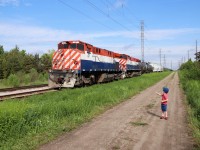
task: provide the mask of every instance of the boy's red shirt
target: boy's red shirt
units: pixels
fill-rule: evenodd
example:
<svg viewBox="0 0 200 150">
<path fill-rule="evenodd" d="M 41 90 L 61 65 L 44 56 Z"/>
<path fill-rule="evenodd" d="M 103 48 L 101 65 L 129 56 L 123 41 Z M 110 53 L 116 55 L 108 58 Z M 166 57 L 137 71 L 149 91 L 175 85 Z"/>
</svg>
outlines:
<svg viewBox="0 0 200 150">
<path fill-rule="evenodd" d="M 162 96 L 162 100 L 166 100 L 168 99 L 168 95 L 165 93 L 163 93 Z M 165 104 L 166 106 L 167 102 L 167 101 L 163 102 L 161 102 L 161 104 Z"/>
</svg>

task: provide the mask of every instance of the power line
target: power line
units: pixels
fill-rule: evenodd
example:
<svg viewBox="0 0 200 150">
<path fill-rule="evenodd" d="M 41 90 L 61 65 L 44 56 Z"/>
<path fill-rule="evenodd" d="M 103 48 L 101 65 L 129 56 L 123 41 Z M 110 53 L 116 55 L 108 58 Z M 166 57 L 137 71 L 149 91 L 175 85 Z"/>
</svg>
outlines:
<svg viewBox="0 0 200 150">
<path fill-rule="evenodd" d="M 140 27 L 133 24 L 136 22 L 134 22 L 128 18 L 124 15 L 124 11 L 122 15 L 119 11 L 115 11 L 113 12 L 117 12 L 115 13 L 123 17 L 125 20 L 131 24 L 132 24 L 137 28 L 138 28 Z M 113 4 L 109 1 L 101 1 L 107 8 L 108 6 L 108 5 L 112 8 L 113 8 Z M 122 8 L 124 8 L 126 6 L 122 4 Z M 109 13 L 108 15 L 110 15 Z M 125 9 L 123 9 L 123 10 L 124 10 Z"/>
<path fill-rule="evenodd" d="M 73 7 L 68 4 L 62 0 L 58 0 L 59 2 L 68 7 L 79 13 L 84 16 L 94 21 L 99 24 L 100 24 L 105 27 L 111 29 L 112 30 L 114 29 L 104 24 L 99 21 L 98 21 L 95 19 L 89 16 L 82 11 L 80 11 L 80 10 Z"/>
<path fill-rule="evenodd" d="M 137 21 L 140 22 L 140 19 L 134 15 L 133 14 L 131 10 L 127 7 L 124 5 L 126 8 L 127 11 L 128 9 L 129 13 L 130 14 L 135 18 L 136 18 Z"/>
<path fill-rule="evenodd" d="M 125 29 L 129 31 L 132 31 L 126 27 L 122 24 L 113 18 L 109 15 L 108 15 L 98 7 L 94 4 L 88 0 L 84 0 L 88 2 L 88 4 L 89 4 L 95 9 L 99 12 L 104 15 L 108 18 L 112 20 L 112 21 L 116 23 Z"/>
</svg>

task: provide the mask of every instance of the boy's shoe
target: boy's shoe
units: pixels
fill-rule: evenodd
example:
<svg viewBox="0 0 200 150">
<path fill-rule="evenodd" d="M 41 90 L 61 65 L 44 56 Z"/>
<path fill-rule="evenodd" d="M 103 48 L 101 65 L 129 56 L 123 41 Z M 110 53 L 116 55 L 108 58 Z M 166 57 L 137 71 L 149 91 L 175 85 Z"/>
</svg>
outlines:
<svg viewBox="0 0 200 150">
<path fill-rule="evenodd" d="M 168 117 L 165 117 L 165 120 L 168 120 Z"/>
<path fill-rule="evenodd" d="M 162 117 L 161 115 L 160 119 L 164 119 L 163 115 Z"/>
</svg>

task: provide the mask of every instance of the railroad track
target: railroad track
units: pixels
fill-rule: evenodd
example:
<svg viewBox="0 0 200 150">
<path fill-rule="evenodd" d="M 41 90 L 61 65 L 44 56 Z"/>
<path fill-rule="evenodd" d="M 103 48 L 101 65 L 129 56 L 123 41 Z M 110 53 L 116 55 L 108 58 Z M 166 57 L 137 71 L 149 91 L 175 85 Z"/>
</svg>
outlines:
<svg viewBox="0 0 200 150">
<path fill-rule="evenodd" d="M 21 98 L 33 95 L 47 93 L 45 92 L 55 91 L 55 89 L 53 89 L 49 88 L 47 84 L 43 84 L 45 85 L 41 85 L 27 86 L 15 88 L 12 88 L 0 89 L 0 98 L 1 102 L 3 100 L 17 98 Z"/>
<path fill-rule="evenodd" d="M 32 88 L 45 87 L 49 85 L 47 84 L 39 84 L 41 85 L 37 85 L 23 86 L 10 88 L 6 88 L 0 89 L 0 93 L 1 92 L 13 91 L 25 89 Z"/>
</svg>

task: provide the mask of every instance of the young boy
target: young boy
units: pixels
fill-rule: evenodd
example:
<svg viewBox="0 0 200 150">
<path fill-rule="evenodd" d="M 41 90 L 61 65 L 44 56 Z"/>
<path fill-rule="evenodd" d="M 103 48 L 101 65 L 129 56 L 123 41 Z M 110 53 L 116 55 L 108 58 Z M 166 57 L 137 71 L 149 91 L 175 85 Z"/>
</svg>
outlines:
<svg viewBox="0 0 200 150">
<path fill-rule="evenodd" d="M 165 87 L 163 87 L 163 94 L 161 94 L 157 92 L 155 93 L 157 94 L 161 96 L 162 96 L 161 106 L 162 114 L 160 118 L 160 119 L 164 119 L 167 120 L 168 119 L 167 108 L 168 96 L 169 88 Z"/>
</svg>

